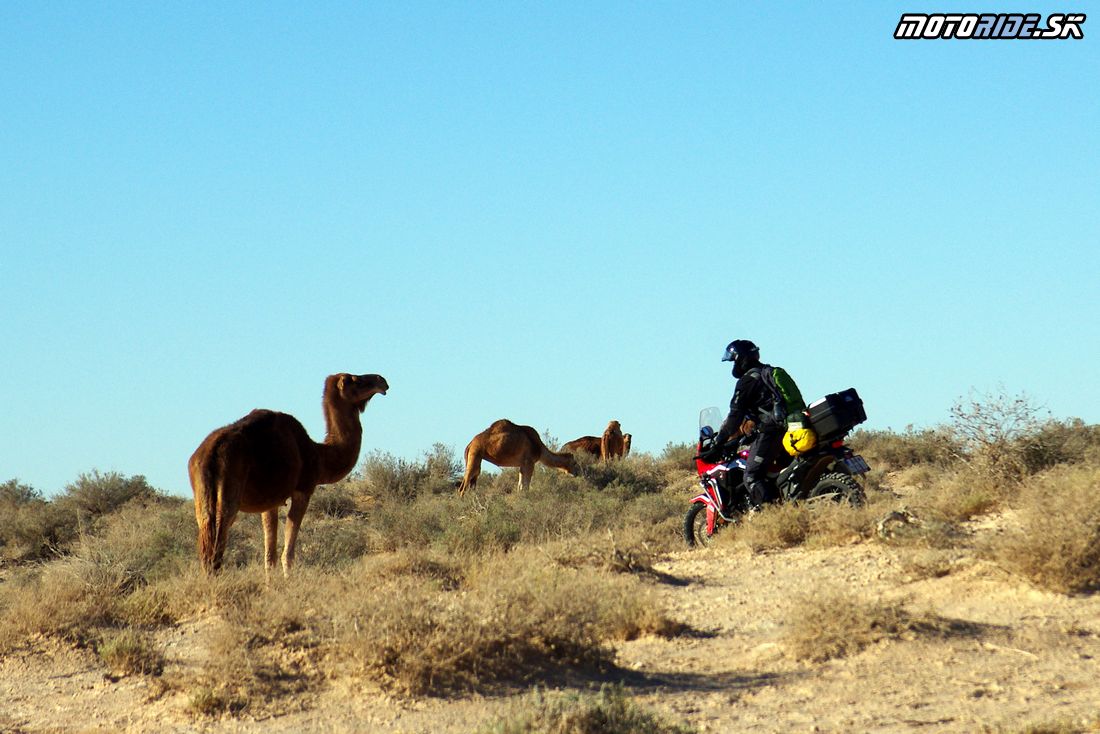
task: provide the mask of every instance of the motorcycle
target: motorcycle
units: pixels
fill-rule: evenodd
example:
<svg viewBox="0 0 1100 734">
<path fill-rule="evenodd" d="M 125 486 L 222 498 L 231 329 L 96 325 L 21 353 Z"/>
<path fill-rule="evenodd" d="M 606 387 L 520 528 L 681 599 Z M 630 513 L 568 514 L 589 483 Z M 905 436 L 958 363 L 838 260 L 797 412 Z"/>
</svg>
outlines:
<svg viewBox="0 0 1100 734">
<path fill-rule="evenodd" d="M 845 444 L 844 439 L 851 429 L 866 418 L 861 401 L 853 388 L 827 397 L 807 407 L 806 422 L 814 427 L 819 439 L 814 447 L 796 456 L 783 452 L 766 469 L 768 479 L 778 492 L 778 502 L 846 502 L 853 506 L 863 505 L 866 496 L 856 478 L 871 471 L 866 461 Z M 708 545 L 723 527 L 738 522 L 754 508 L 743 477 L 753 435 L 742 437 L 740 441 L 719 447 L 714 444 L 724 414 L 718 408 L 711 407 L 700 412 L 696 465 L 701 492 L 692 499 L 683 522 L 683 537 L 689 546 Z"/>
</svg>

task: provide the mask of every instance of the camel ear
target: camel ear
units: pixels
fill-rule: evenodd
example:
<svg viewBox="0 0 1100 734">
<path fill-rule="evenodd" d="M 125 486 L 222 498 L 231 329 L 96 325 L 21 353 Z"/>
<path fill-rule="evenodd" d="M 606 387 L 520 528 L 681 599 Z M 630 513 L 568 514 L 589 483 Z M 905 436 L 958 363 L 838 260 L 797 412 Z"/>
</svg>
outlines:
<svg viewBox="0 0 1100 734">
<path fill-rule="evenodd" d="M 348 375 L 342 373 L 337 376 L 336 384 L 337 390 L 341 395 L 345 391 Z"/>
</svg>

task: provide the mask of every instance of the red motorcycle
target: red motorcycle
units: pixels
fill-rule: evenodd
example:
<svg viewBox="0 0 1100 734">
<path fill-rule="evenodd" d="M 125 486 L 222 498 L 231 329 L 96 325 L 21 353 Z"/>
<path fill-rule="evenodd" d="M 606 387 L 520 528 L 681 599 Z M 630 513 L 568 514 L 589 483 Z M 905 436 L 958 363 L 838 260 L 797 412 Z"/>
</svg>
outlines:
<svg viewBox="0 0 1100 734">
<path fill-rule="evenodd" d="M 866 461 L 845 444 L 844 439 L 854 426 L 866 420 L 862 402 L 855 390 L 851 388 L 840 393 L 831 394 L 808 406 L 804 423 L 813 427 L 817 435 L 817 443 L 813 448 L 794 457 L 784 452 L 767 468 L 768 479 L 778 491 L 778 502 L 825 501 L 846 502 L 854 506 L 862 505 L 866 497 L 856 478 L 871 470 Z M 696 465 L 702 491 L 692 499 L 683 523 L 683 536 L 689 546 L 709 544 L 722 527 L 736 522 L 752 508 L 751 498 L 744 481 L 744 472 L 753 435 L 744 437 L 738 442 L 716 447 L 715 439 L 724 414 L 717 408 L 708 408 L 700 412 L 700 429 Z"/>
</svg>

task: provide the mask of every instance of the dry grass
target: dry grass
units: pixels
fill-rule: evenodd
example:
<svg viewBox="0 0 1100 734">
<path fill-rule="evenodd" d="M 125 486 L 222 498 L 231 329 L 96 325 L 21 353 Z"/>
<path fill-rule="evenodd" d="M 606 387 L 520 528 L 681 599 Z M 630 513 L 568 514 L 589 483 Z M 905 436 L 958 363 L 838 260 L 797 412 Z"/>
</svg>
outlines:
<svg viewBox="0 0 1100 734">
<path fill-rule="evenodd" d="M 930 612 L 912 613 L 899 601 L 866 601 L 840 592 L 828 591 L 807 596 L 795 602 L 786 616 L 787 622 L 784 641 L 790 655 L 796 659 L 817 662 L 854 654 L 868 646 L 884 640 L 924 637 L 943 637 L 963 634 L 974 635 L 978 630 L 972 625 L 944 618 Z"/>
<path fill-rule="evenodd" d="M 998 537 L 991 543 L 988 551 L 999 564 L 1046 589 L 1066 593 L 1086 592 L 1100 589 L 1100 466 L 1066 466 L 1053 471 L 1026 484 L 1017 500 L 1019 528 Z"/>
<path fill-rule="evenodd" d="M 801 546 L 814 547 L 826 547 L 860 542 L 873 537 L 878 519 L 898 505 L 896 498 L 886 492 L 870 492 L 864 506 L 853 507 L 845 503 L 823 502 L 767 505 L 758 513 L 748 516 L 738 525 L 719 537 L 719 543 L 740 543 L 756 553 Z"/>
</svg>

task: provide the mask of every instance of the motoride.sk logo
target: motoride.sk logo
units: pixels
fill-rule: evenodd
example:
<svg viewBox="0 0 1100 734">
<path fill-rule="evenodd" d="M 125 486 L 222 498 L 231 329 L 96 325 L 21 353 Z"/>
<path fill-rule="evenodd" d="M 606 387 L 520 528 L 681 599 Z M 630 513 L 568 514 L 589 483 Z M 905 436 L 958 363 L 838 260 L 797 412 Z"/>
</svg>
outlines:
<svg viewBox="0 0 1100 734">
<path fill-rule="evenodd" d="M 1050 40 L 1083 39 L 1082 26 L 1087 16 L 1083 13 L 1066 14 L 1062 13 L 1050 14 L 1042 26 L 1043 16 L 1038 13 L 1021 14 L 1015 13 L 996 14 L 957 13 L 935 14 L 906 13 L 901 16 L 893 38 L 903 40 L 932 39 L 1045 39 Z"/>
</svg>

